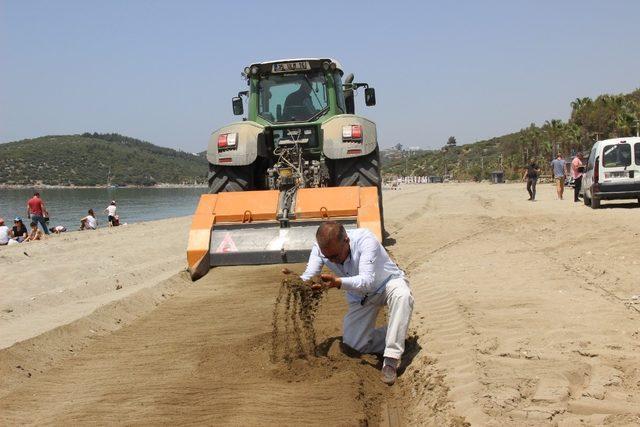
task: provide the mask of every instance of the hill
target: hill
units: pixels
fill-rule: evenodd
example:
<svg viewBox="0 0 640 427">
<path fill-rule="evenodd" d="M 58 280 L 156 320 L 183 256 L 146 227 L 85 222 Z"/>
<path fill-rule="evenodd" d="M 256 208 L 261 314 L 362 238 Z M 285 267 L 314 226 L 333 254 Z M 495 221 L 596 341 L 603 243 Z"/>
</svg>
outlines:
<svg viewBox="0 0 640 427">
<path fill-rule="evenodd" d="M 521 178 L 522 170 L 528 162 L 534 160 L 545 169 L 558 151 L 568 158 L 580 150 L 588 154 L 595 140 L 636 135 L 640 126 L 640 88 L 629 94 L 610 95 L 606 94 L 593 99 L 589 98 L 579 98 L 570 103 L 571 109 L 570 119 L 566 122 L 556 119 L 548 120 L 541 126 L 533 124 L 516 132 L 466 145 L 458 146 L 446 144 L 442 149 L 428 151 L 418 155 L 405 154 L 402 158 L 383 162 L 384 175 L 452 175 L 454 179 L 467 180 L 475 180 L 488 179 L 492 170 L 504 170 L 508 179 L 516 179 Z"/>
<path fill-rule="evenodd" d="M 206 183 L 207 160 L 201 156 L 157 146 L 147 142 L 116 134 L 85 133 L 81 135 L 48 136 L 0 144 L 0 184 L 27 185 L 35 184 L 93 186 L 98 185 L 139 185 L 148 186 L 161 183 L 178 184 Z"/>
</svg>

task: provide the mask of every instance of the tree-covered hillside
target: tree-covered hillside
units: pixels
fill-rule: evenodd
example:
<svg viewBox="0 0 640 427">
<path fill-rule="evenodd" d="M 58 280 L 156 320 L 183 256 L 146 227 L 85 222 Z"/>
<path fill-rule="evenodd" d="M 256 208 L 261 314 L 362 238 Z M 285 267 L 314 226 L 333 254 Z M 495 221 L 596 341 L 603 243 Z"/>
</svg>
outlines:
<svg viewBox="0 0 640 427">
<path fill-rule="evenodd" d="M 46 136 L 38 138 L 0 144 L 0 184 L 26 184 L 71 185 L 91 186 L 96 185 L 154 185 L 160 183 L 185 184 L 202 183 L 206 182 L 207 160 L 201 156 L 156 146 L 151 143 L 116 134 L 85 133 L 81 135 Z"/>
<path fill-rule="evenodd" d="M 529 161 L 535 160 L 545 169 L 555 153 L 560 152 L 567 158 L 579 151 L 589 152 L 595 140 L 636 135 L 640 126 L 640 89 L 629 94 L 611 95 L 601 95 L 594 99 L 588 98 L 580 98 L 571 102 L 571 116 L 567 122 L 556 119 L 548 120 L 541 127 L 534 124 L 514 133 L 466 145 L 456 146 L 448 143 L 440 150 L 432 150 L 417 156 L 406 157 L 389 163 L 384 169 L 384 173 L 394 175 L 436 175 L 453 174 L 454 179 L 469 180 L 487 179 L 493 170 L 504 170 L 508 178 L 516 178 L 520 176 L 523 168 Z"/>
</svg>

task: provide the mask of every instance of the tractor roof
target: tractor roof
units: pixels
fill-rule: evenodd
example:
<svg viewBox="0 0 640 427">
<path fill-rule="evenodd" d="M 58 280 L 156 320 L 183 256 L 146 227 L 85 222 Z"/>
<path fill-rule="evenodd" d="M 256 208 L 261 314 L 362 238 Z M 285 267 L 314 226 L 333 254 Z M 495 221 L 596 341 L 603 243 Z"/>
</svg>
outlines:
<svg viewBox="0 0 640 427">
<path fill-rule="evenodd" d="M 336 69 L 342 73 L 343 70 L 340 62 L 332 58 L 290 58 L 288 59 L 283 59 L 268 61 L 252 63 L 249 67 L 256 65 L 260 66 L 265 65 L 269 65 L 277 63 L 294 62 L 301 62 L 303 61 L 314 62 L 314 63 L 327 61 L 332 62 L 336 64 Z"/>
</svg>

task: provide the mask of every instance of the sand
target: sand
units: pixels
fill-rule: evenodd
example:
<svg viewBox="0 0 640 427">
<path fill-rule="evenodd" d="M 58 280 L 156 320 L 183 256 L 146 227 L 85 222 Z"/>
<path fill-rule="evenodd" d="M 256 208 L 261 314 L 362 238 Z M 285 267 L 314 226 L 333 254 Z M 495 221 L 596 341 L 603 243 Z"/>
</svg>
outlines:
<svg viewBox="0 0 640 427">
<path fill-rule="evenodd" d="M 608 203 L 598 212 L 570 200 L 557 201 L 551 185 L 540 185 L 537 203 L 528 202 L 523 185 L 431 184 L 384 192 L 386 223 L 390 236 L 388 251 L 407 272 L 416 299 L 408 349 L 397 385 L 386 387 L 378 379 L 379 361 L 374 357 L 343 353 L 339 345 L 341 318 L 347 307 L 339 290 L 329 290 L 319 307 L 313 325 L 318 354 L 287 360 L 272 360 L 273 311 L 282 277 L 279 266 L 216 268 L 201 280 L 192 284 L 183 270 L 188 218 L 138 224 L 126 228 L 60 236 L 43 242 L 0 249 L 0 417 L 0 424 L 47 423 L 155 424 L 330 425 L 615 425 L 640 423 L 640 296 L 640 258 L 638 209 L 633 203 Z"/>
</svg>

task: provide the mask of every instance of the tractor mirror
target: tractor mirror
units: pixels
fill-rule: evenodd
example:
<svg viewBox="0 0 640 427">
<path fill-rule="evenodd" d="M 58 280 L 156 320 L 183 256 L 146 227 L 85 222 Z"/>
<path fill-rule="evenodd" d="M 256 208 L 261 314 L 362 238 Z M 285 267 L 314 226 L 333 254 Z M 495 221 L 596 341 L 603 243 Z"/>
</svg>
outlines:
<svg viewBox="0 0 640 427">
<path fill-rule="evenodd" d="M 365 91 L 365 104 L 368 106 L 372 106 L 376 105 L 375 89 L 373 88 L 366 88 Z"/>
<path fill-rule="evenodd" d="M 233 114 L 236 115 L 241 115 L 244 113 L 243 108 L 243 103 L 241 98 L 239 97 L 233 97 L 232 100 Z"/>
</svg>

